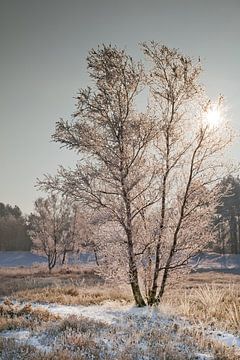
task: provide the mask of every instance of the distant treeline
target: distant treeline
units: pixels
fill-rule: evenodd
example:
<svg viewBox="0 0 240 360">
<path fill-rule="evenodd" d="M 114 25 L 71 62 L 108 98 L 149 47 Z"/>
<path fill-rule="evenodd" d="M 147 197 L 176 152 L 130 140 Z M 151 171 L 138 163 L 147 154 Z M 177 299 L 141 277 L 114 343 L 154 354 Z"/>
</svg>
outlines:
<svg viewBox="0 0 240 360">
<path fill-rule="evenodd" d="M 214 224 L 216 228 L 217 232 L 217 243 L 214 247 L 215 250 L 221 253 L 225 253 L 240 254 L 240 178 L 238 177 L 229 176 L 220 181 L 223 188 L 223 194 L 219 205 L 216 212 Z"/>
<path fill-rule="evenodd" d="M 29 236 L 27 232 L 27 226 L 26 219 L 23 215 L 19 207 L 17 206 L 12 207 L 11 205 L 0 203 L 0 251 L 29 251 L 31 248 L 31 241 Z"/>
</svg>

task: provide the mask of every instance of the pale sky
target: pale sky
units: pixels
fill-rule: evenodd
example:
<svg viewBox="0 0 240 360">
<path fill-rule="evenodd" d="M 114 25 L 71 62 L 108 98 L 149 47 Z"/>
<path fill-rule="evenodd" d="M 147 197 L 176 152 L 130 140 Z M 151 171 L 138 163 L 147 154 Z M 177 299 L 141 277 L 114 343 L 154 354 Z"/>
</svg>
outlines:
<svg viewBox="0 0 240 360">
<path fill-rule="evenodd" d="M 179 49 L 187 55 L 196 57 L 200 56 L 203 61 L 204 71 L 202 81 L 205 85 L 209 96 L 214 99 L 221 93 L 227 100 L 229 115 L 236 130 L 240 130 L 239 114 L 240 76 L 240 0 L 102 0 L 0 0 L 0 157 L 1 166 L 0 177 L 0 202 L 18 205 L 25 214 L 32 210 L 34 201 L 40 194 L 34 187 L 37 177 L 42 178 L 44 173 L 55 173 L 58 165 L 73 166 L 77 158 L 73 153 L 65 149 L 60 149 L 58 144 L 51 142 L 51 135 L 54 131 L 55 123 L 60 117 L 69 118 L 74 110 L 74 97 L 78 89 L 88 84 L 85 59 L 89 50 L 99 44 L 110 43 L 126 48 L 132 56 L 138 56 L 137 44 L 143 41 L 154 40 Z M 239 142 L 236 142 L 231 155 L 240 162 L 240 153 Z"/>
</svg>

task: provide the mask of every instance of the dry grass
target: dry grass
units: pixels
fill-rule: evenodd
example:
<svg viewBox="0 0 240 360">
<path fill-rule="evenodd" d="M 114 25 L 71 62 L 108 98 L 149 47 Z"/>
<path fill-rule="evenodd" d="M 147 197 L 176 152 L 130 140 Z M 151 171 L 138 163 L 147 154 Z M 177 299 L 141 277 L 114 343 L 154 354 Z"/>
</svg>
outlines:
<svg viewBox="0 0 240 360">
<path fill-rule="evenodd" d="M 235 285 L 240 287 L 240 274 L 229 273 L 225 273 L 220 271 L 207 271 L 205 272 L 194 272 L 189 274 L 185 280 L 184 284 L 178 284 L 182 287 L 183 286 L 188 289 L 197 287 L 201 285 L 209 284 L 213 284 L 221 286 L 227 286 L 230 284 L 235 284 Z"/>
<path fill-rule="evenodd" d="M 204 284 L 190 289 L 186 289 L 182 291 L 173 291 L 168 293 L 168 296 L 165 297 L 164 302 L 170 306 L 178 315 L 184 316 L 198 323 L 202 323 L 218 329 L 233 331 L 239 334 L 240 324 L 240 290 L 239 286 L 231 284 L 226 285 Z"/>
<path fill-rule="evenodd" d="M 7 296 L 16 299 L 28 301 L 57 303 L 62 304 L 88 305 L 99 304 L 109 300 L 117 300 L 127 302 L 132 301 L 132 296 L 129 287 L 116 287 L 106 283 L 96 272 L 94 267 L 90 266 L 76 266 L 57 268 L 50 274 L 41 266 L 30 268 L 5 269 L 7 268 L 0 269 L 0 279 L 1 285 L 0 292 L 0 296 Z"/>
<path fill-rule="evenodd" d="M 56 268 L 50 275 L 46 268 L 47 267 L 37 266 L 28 268 L 24 267 L 14 268 L 0 268 L 0 280 L 1 284 L 0 291 L 0 296 L 8 296 L 13 295 L 17 292 L 32 289 L 39 289 L 49 287 L 72 285 L 81 286 L 85 285 L 89 287 L 94 286 L 97 284 L 104 284 L 104 281 L 96 273 L 94 267 L 88 266 L 82 266 L 62 267 Z"/>
<path fill-rule="evenodd" d="M 196 352 L 213 353 L 215 360 L 239 360 L 240 358 L 234 349 L 228 349 L 217 342 L 212 341 L 206 338 L 202 332 L 188 328 L 182 328 L 173 323 L 168 325 L 164 324 L 150 324 L 143 319 L 141 327 L 133 321 L 125 319 L 124 328 L 119 325 L 106 325 L 105 323 L 84 318 L 85 317 L 77 318 L 72 316 L 67 319 L 58 322 L 57 324 L 49 326 L 46 331 L 46 338 L 48 342 L 45 346 L 53 345 L 52 350 L 46 353 L 34 349 L 30 346 L 8 339 L 0 340 L 0 355 L 2 360 L 16 359 L 37 360 L 35 359 L 58 360 L 68 360 L 72 359 L 85 360 L 128 360 L 133 359 L 137 360 L 147 358 L 150 360 L 179 360 L 196 359 Z"/>
<path fill-rule="evenodd" d="M 167 359 L 172 360 L 194 359 L 194 353 L 196 346 L 188 340 L 183 342 L 183 336 L 182 332 L 178 332 L 171 324 L 169 327 L 159 328 L 159 326 L 150 326 L 144 323 L 142 328 L 132 321 L 127 324 L 127 332 L 125 321 L 124 328 L 112 325 L 111 326 L 101 322 L 83 318 L 70 317 L 47 329 L 47 338 L 51 343 L 60 344 L 53 347 L 52 351 L 47 353 L 45 358 L 40 352 L 33 351 L 36 357 L 31 357 L 31 349 L 25 345 L 21 345 L 8 340 L 2 346 L 2 354 L 0 342 L 0 355 L 2 355 L 2 359 L 10 359 L 4 357 L 3 347 L 5 350 L 5 355 L 21 354 L 25 353 L 24 359 L 80 359 L 88 360 L 92 359 L 113 360 L 128 360 L 133 359 L 137 360 L 147 358 L 150 360 L 158 359 L 163 360 Z"/>
<path fill-rule="evenodd" d="M 209 338 L 209 336 L 206 336 L 204 329 L 190 327 L 182 329 L 182 335 L 183 341 L 189 342 L 191 344 L 195 343 L 202 352 L 209 353 L 214 357 L 214 360 L 240 360 L 240 354 L 238 350 L 233 347 L 232 348 L 228 347 L 219 341 L 214 339 Z"/>
<path fill-rule="evenodd" d="M 32 329 L 36 327 L 49 322 L 53 322 L 57 321 L 60 317 L 50 314 L 46 309 L 35 309 L 29 304 L 21 306 L 14 305 L 11 301 L 7 300 L 2 304 L 0 306 L 0 331 L 17 329 L 22 328 L 30 328 Z"/>
<path fill-rule="evenodd" d="M 49 353 L 45 353 L 37 350 L 32 346 L 21 344 L 16 341 L 12 339 L 6 339 L 0 338 L 0 350 L 1 360 L 58 360 L 83 360 L 83 357 L 77 357 L 73 354 L 68 354 L 70 353 L 64 350 L 59 350 L 53 351 Z"/>
<path fill-rule="evenodd" d="M 13 304 L 7 304 L 0 306 L 0 331 L 7 329 L 28 328 L 35 329 L 41 324 L 40 329 L 48 332 L 49 339 L 56 338 L 61 349 L 54 347 L 50 353 L 44 355 L 35 349 L 34 354 L 30 346 L 17 343 L 9 339 L 0 339 L 0 359 L 24 359 L 28 360 L 43 359 L 49 360 L 88 359 L 99 359 L 99 353 L 103 354 L 102 359 L 107 360 L 117 359 L 121 360 L 140 359 L 144 352 L 148 354 L 150 359 L 180 359 L 193 359 L 193 348 L 197 346 L 199 350 L 209 351 L 214 355 L 214 360 L 227 360 L 240 359 L 239 355 L 232 349 L 228 348 L 204 335 L 204 328 L 209 326 L 214 328 L 238 332 L 240 327 L 240 275 L 223 274 L 211 272 L 190 274 L 186 281 L 167 292 L 163 304 L 168 307 L 168 312 L 186 317 L 199 325 L 194 328 L 184 329 L 175 324 L 167 329 L 155 328 L 149 331 L 143 323 L 136 325 L 129 323 L 128 331 L 124 333 L 119 329 L 86 319 L 80 319 L 71 318 L 51 324 L 52 319 L 46 314 L 34 314 L 34 309 L 22 306 L 13 310 Z M 113 287 L 102 280 L 95 272 L 94 268 L 87 267 L 83 268 L 76 267 L 72 268 L 57 269 L 51 274 L 39 267 L 31 269 L 24 268 L 14 269 L 0 269 L 0 275 L 1 287 L 0 294 L 25 301 L 50 302 L 65 304 L 79 304 L 83 305 L 100 304 L 108 300 L 133 301 L 129 288 Z M 110 341 L 113 345 L 110 353 L 106 346 Z M 145 348 L 138 347 L 140 343 L 146 344 Z M 184 346 L 190 349 L 187 356 Z M 182 347 L 176 344 L 184 344 Z M 4 353 L 8 347 L 8 353 Z"/>
<path fill-rule="evenodd" d="M 27 301 L 52 303 L 56 303 L 70 305 L 95 305 L 104 303 L 106 301 L 116 301 L 131 302 L 132 300 L 131 294 L 123 289 L 117 288 L 117 289 L 107 286 L 101 286 L 97 285 L 90 288 L 82 286 L 80 287 L 71 285 L 73 286 L 65 286 L 47 287 L 40 289 L 33 289 L 16 292 L 14 295 L 14 299 L 19 299 Z"/>
</svg>

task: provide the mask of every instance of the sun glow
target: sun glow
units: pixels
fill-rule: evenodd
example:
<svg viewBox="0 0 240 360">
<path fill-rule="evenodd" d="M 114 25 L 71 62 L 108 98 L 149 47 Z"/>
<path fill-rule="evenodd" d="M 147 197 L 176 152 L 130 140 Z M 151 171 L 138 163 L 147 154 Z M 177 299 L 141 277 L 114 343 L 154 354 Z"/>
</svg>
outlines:
<svg viewBox="0 0 240 360">
<path fill-rule="evenodd" d="M 219 126 L 221 121 L 221 114 L 220 109 L 216 106 L 212 106 L 212 107 L 208 109 L 205 120 L 207 125 L 214 128 Z"/>
</svg>

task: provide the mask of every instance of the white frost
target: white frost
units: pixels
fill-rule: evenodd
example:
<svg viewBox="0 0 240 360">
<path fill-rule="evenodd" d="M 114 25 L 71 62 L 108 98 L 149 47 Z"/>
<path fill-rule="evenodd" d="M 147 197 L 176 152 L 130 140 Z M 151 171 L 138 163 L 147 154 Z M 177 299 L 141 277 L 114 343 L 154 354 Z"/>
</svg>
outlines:
<svg viewBox="0 0 240 360">
<path fill-rule="evenodd" d="M 162 312 L 157 308 L 148 307 L 140 308 L 137 307 L 109 301 L 101 305 L 94 305 L 86 306 L 50 304 L 32 303 L 32 307 L 35 308 L 47 310 L 52 314 L 65 318 L 69 316 L 84 317 L 92 320 L 104 322 L 109 325 L 116 325 L 125 331 L 125 328 L 131 319 L 137 328 L 142 328 L 154 325 L 160 326 L 163 330 L 167 326 L 176 324 L 190 329 L 194 325 L 190 325 L 189 323 L 178 318 L 174 318 Z M 40 334 L 38 336 L 33 334 L 27 330 L 13 330 L 0 333 L 0 336 L 6 338 L 13 338 L 16 340 L 33 346 L 37 349 L 46 352 L 51 350 L 50 346 L 44 346 L 44 336 Z M 210 331 L 206 330 L 205 335 L 208 337 L 218 341 L 229 347 L 235 346 L 234 347 L 240 350 L 240 338 L 226 332 L 214 331 Z M 210 354 L 200 353 L 196 353 L 196 359 L 201 360 L 212 360 L 213 356 Z M 25 305 L 26 303 L 13 302 L 17 305 Z"/>
<path fill-rule="evenodd" d="M 25 330 L 19 329 L 21 330 L 12 330 L 4 331 L 0 333 L 0 336 L 4 338 L 11 338 L 20 343 L 26 344 L 32 346 L 38 350 L 39 350 L 46 353 L 51 351 L 51 347 L 42 344 L 41 342 L 42 336 L 33 335 L 29 330 Z"/>
</svg>

